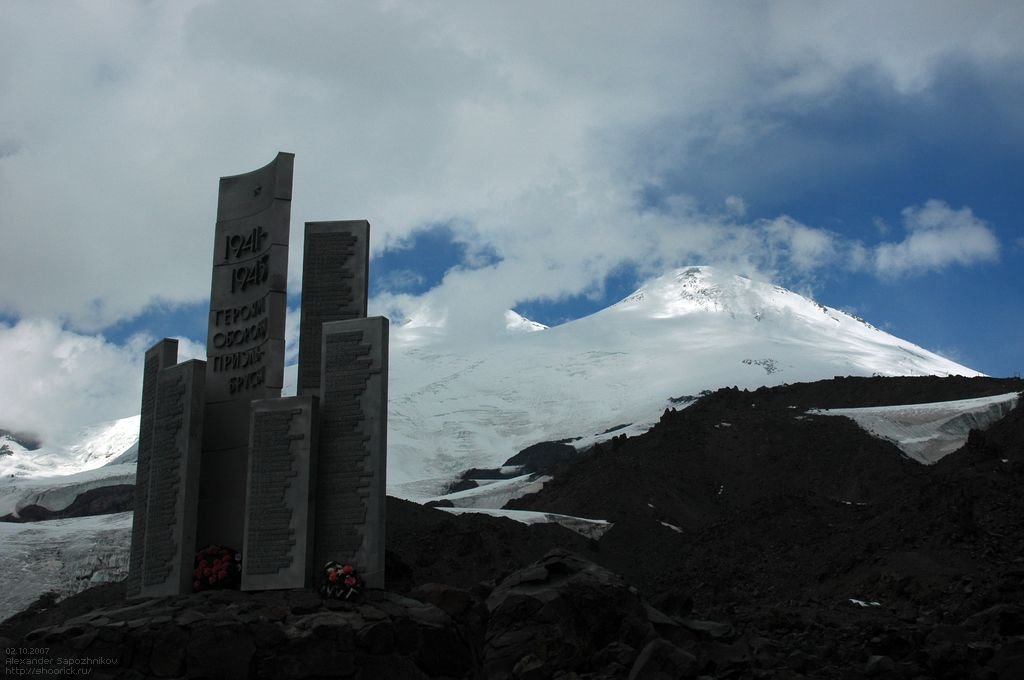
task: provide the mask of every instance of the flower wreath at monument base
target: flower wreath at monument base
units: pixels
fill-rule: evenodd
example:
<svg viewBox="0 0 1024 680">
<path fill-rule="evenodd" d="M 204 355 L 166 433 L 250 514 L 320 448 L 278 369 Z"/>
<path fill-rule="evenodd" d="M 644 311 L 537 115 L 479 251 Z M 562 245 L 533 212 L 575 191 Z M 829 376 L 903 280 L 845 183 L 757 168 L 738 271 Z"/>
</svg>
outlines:
<svg viewBox="0 0 1024 680">
<path fill-rule="evenodd" d="M 212 545 L 204 548 L 198 552 L 194 560 L 193 581 L 193 592 L 215 589 L 239 589 L 242 566 L 240 553 L 230 548 Z"/>
<path fill-rule="evenodd" d="M 359 596 L 363 589 L 363 585 L 353 566 L 349 564 L 344 564 L 334 561 L 330 561 L 323 567 L 323 578 L 319 590 L 322 597 L 333 599 L 351 599 Z"/>
</svg>

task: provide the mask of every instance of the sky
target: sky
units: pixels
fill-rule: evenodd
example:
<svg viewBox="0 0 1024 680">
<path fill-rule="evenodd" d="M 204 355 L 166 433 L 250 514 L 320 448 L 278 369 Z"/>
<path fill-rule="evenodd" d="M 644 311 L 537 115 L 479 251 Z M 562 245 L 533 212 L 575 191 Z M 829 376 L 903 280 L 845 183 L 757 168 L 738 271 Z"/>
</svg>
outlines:
<svg viewBox="0 0 1024 680">
<path fill-rule="evenodd" d="M 1018 375 L 1024 367 L 1024 173 L 1024 4 L 1017 2 L 486 2 L 272 2 L 196 0 L 153 2 L 6 0 L 0 26 L 0 428 L 47 433 L 138 413 L 142 353 L 160 337 L 180 337 L 182 358 L 204 355 L 218 177 L 253 171 L 284 151 L 296 154 L 291 220 L 290 307 L 298 309 L 304 221 L 365 218 L 372 224 L 370 309 L 400 324 L 437 325 L 452 343 L 480 343 L 502 329 L 507 308 L 551 326 L 584 316 L 623 298 L 647 279 L 683 265 L 708 264 L 786 286 L 979 371 L 998 376 Z M 291 313 L 289 346 L 294 360 L 297 313 Z"/>
</svg>

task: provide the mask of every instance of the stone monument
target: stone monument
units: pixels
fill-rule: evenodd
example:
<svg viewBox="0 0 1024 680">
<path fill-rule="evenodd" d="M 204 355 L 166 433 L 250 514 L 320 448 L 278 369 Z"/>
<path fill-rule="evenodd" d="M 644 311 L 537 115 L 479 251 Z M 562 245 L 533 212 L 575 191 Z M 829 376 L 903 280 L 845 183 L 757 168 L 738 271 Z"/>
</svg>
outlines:
<svg viewBox="0 0 1024 680">
<path fill-rule="evenodd" d="M 141 595 L 145 537 L 149 497 L 150 469 L 153 447 L 154 410 L 158 375 L 162 369 L 177 364 L 178 341 L 173 339 L 163 339 L 145 353 L 142 395 L 140 414 L 140 428 L 138 444 L 136 481 L 134 499 L 133 530 L 129 558 L 129 572 L 127 582 L 127 596 L 132 597 Z"/>
<path fill-rule="evenodd" d="M 318 399 L 312 396 L 253 401 L 252 409 L 250 446 L 243 554 L 242 590 L 310 588 L 314 583 L 313 544 L 314 495 L 317 460 Z"/>
<path fill-rule="evenodd" d="M 352 564 L 361 574 L 367 587 L 384 588 L 384 551 L 388 357 L 389 324 L 385 317 L 364 318 L 323 324 L 320 433 L 316 506 L 316 536 L 315 561 L 321 565 L 332 559 Z"/>
<path fill-rule="evenodd" d="M 363 318 L 367 316 L 369 243 L 369 223 L 364 220 L 353 221 L 309 222 L 305 223 L 301 314 L 300 324 L 299 365 L 297 389 L 298 395 L 319 394 L 321 367 L 321 326 L 327 322 Z"/>
<path fill-rule="evenodd" d="M 184 594 L 191 590 L 193 561 L 196 541 L 196 508 L 200 469 L 200 451 L 203 423 L 203 393 L 205 378 L 205 362 L 193 360 L 160 369 L 157 376 L 152 408 L 152 427 L 148 490 L 146 503 L 140 595 L 147 597 Z"/>
<path fill-rule="evenodd" d="M 198 550 L 213 545 L 242 551 L 242 589 L 308 588 L 314 585 L 316 569 L 329 560 L 352 564 L 368 587 L 384 587 L 384 546 L 388 353 L 388 321 L 382 317 L 367 318 L 369 223 L 364 220 L 306 223 L 297 396 L 282 399 L 288 246 L 293 154 L 279 153 L 273 162 L 254 172 L 221 178 L 215 236 L 206 361 L 177 362 L 177 340 L 164 339 L 146 353 L 128 592 L 130 597 L 182 594 L 190 590 L 193 561 Z"/>
<path fill-rule="evenodd" d="M 279 153 L 273 162 L 254 172 L 220 179 L 207 343 L 206 407 L 199 503 L 199 544 L 242 548 L 250 426 L 250 402 L 279 396 L 283 383 L 288 247 L 294 154 Z"/>
</svg>

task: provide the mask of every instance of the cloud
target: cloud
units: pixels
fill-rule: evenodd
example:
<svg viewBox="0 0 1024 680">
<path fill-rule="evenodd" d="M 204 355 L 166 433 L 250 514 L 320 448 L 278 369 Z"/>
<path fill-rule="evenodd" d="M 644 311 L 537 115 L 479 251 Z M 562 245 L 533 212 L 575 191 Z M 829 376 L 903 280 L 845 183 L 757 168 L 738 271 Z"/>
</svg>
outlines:
<svg viewBox="0 0 1024 680">
<path fill-rule="evenodd" d="M 422 286 L 425 281 L 425 277 L 421 274 L 411 269 L 402 269 L 388 272 L 387 274 L 377 279 L 376 284 L 387 290 L 398 291 L 412 289 Z"/>
<path fill-rule="evenodd" d="M 885 243 L 877 246 L 874 255 L 874 269 L 881 276 L 891 278 L 940 270 L 952 265 L 970 265 L 975 263 L 996 261 L 999 256 L 999 242 L 992 230 L 985 222 L 974 216 L 970 208 L 952 209 L 944 202 L 933 199 L 920 206 L 905 208 L 902 213 L 904 225 L 908 233 L 907 237 L 899 243 Z"/>
<path fill-rule="evenodd" d="M 145 352 L 156 339 L 142 335 L 133 336 L 123 345 L 112 344 L 100 336 L 79 334 L 62 328 L 52 320 L 24 319 L 13 325 L 0 324 L 0 427 L 33 432 L 42 436 L 44 443 L 49 443 L 82 426 L 138 413 L 140 403 L 142 367 Z M 179 361 L 206 356 L 204 347 L 182 337 L 179 341 Z"/>
<path fill-rule="evenodd" d="M 736 216 L 741 218 L 747 214 L 747 207 L 745 202 L 742 197 L 734 195 L 730 195 L 725 198 L 724 202 L 727 210 Z"/>
<path fill-rule="evenodd" d="M 786 253 L 790 265 L 800 272 L 808 272 L 829 264 L 835 255 L 834 236 L 825 231 L 809 227 L 787 217 L 783 217 L 771 221 L 764 227 L 767 237 L 776 250 Z"/>
<path fill-rule="evenodd" d="M 646 12 L 609 2 L 545 4 L 535 12 L 499 3 L 301 3 L 283 10 L 279 3 L 189 2 L 118 5 L 81 3 L 56 10 L 43 3 L 8 5 L 0 32 L 0 76 L 4 105 L 0 115 L 0 223 L 6 246 L 0 251 L 0 312 L 60 319 L 81 331 L 95 331 L 134 316 L 159 299 L 166 304 L 200 303 L 207 296 L 217 176 L 244 172 L 267 163 L 278 149 L 296 152 L 293 240 L 306 220 L 367 217 L 374 225 L 374 252 L 438 221 L 462 224 L 475 267 L 508 258 L 499 275 L 537 276 L 536 294 L 571 295 L 593 287 L 622 261 L 687 250 L 738 258 L 737 245 L 758 242 L 715 222 L 683 230 L 645 216 L 635 196 L 672 166 L 687 169 L 680 185 L 661 198 L 675 215 L 704 166 L 693 140 L 711 140 L 719 149 L 762 138 L 781 123 L 768 114 L 789 102 L 836 101 L 849 73 L 869 69 L 911 96 L 929 83 L 937 59 L 952 52 L 988 62 L 1021 54 L 1014 27 L 1022 10 L 1008 7 L 998 19 L 980 12 L 908 3 L 880 18 L 848 7 L 724 6 L 718 3 L 664 3 Z M 783 146 L 766 148 L 762 163 L 728 161 L 731 168 L 756 165 L 774 172 L 807 165 Z M 291 249 L 292 283 L 297 284 L 301 249 Z M 792 243 L 810 257 L 822 243 Z M 715 205 L 745 189 L 725 186 Z M 743 217 L 740 202 L 731 202 L 732 217 Z"/>
</svg>

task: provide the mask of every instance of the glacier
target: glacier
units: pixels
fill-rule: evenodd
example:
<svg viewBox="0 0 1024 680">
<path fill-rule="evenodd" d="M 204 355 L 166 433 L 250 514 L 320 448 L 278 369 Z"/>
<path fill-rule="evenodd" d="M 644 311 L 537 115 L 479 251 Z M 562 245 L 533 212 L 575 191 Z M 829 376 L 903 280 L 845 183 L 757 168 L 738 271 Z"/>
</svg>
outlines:
<svg viewBox="0 0 1024 680">
<path fill-rule="evenodd" d="M 864 430 L 877 437 L 894 443 L 906 456 L 924 464 L 932 464 L 966 444 L 971 429 L 983 430 L 1002 418 L 1017 406 L 1019 398 L 1018 392 L 988 397 L 922 404 L 832 409 L 815 409 L 809 412 L 815 414 L 847 417 L 853 420 Z"/>
</svg>

